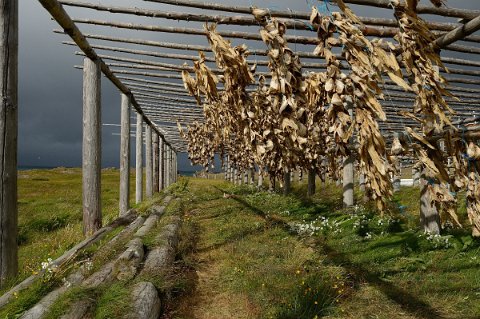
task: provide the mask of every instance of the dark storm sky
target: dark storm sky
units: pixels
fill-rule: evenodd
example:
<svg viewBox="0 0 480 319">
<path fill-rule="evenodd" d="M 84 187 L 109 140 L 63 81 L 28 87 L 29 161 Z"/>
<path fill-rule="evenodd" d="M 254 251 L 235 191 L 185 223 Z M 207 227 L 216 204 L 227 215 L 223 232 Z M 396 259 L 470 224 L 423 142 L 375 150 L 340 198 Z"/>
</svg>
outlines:
<svg viewBox="0 0 480 319">
<path fill-rule="evenodd" d="M 71 40 L 65 36 L 52 33 L 58 26 L 51 20 L 49 15 L 36 0 L 20 0 L 19 113 L 19 166 L 81 166 L 82 84 L 82 72 L 72 67 L 82 63 L 82 58 L 74 55 L 75 48 L 62 45 L 60 41 Z M 170 34 L 147 32 L 135 32 L 80 25 L 80 29 L 85 32 L 149 39 L 159 41 L 201 44 L 206 45 L 206 39 L 201 37 L 181 36 Z M 95 12 L 72 8 L 66 8 L 72 17 L 92 18 L 149 24 L 162 24 L 170 26 L 201 28 L 200 23 L 187 23 Z M 119 123 L 120 93 L 107 79 L 102 79 L 102 123 Z M 120 130 L 115 127 L 103 127 L 102 146 L 103 166 L 118 166 L 119 150 L 119 137 L 111 134 Z M 246 6 L 254 5 L 276 9 L 291 9 L 303 11 L 309 11 L 310 4 L 318 4 L 318 1 L 272 1 L 224 0 L 220 2 Z M 180 8 L 137 0 L 95 0 L 90 2 L 122 6 L 133 6 L 172 11 L 185 11 Z M 357 14 L 364 16 L 392 17 L 391 11 L 352 6 Z M 480 9 L 480 0 L 449 0 L 449 5 L 453 7 Z M 191 169 L 184 153 L 180 158 L 180 169 Z M 263 43 L 245 42 L 248 46 L 263 49 Z M 290 44 L 299 50 L 312 50 L 313 47 L 307 48 Z M 258 27 L 244 28 L 243 31 L 256 32 Z M 128 47 L 122 44 L 102 43 L 106 45 Z M 220 26 L 219 29 L 235 29 L 231 26 Z M 238 39 L 232 39 L 233 44 L 243 43 Z M 140 47 L 140 49 L 155 50 L 155 48 Z M 176 52 L 171 50 L 156 48 L 166 52 Z M 291 30 L 289 34 L 302 34 Z M 172 64 L 180 61 L 164 61 Z M 135 145 L 132 138 L 132 154 Z M 213 14 L 227 14 L 220 11 Z M 187 54 L 195 55 L 193 51 Z"/>
</svg>

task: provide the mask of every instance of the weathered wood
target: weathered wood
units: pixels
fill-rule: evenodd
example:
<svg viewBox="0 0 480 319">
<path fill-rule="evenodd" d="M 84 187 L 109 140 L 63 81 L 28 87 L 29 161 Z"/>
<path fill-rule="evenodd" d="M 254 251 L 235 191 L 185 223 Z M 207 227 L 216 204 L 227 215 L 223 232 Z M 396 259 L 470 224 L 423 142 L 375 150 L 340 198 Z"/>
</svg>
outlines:
<svg viewBox="0 0 480 319">
<path fill-rule="evenodd" d="M 64 9 L 57 0 L 39 0 L 42 6 L 50 13 L 52 17 L 64 30 L 85 54 L 89 58 L 94 61 L 99 61 L 103 74 L 123 93 L 130 96 L 131 94 L 130 90 L 118 79 L 110 69 L 98 56 L 95 51 L 90 45 L 84 36 Z M 144 115 L 142 110 L 133 96 L 130 101 L 138 113 L 142 114 L 144 120 L 147 125 L 152 125 L 152 123 L 148 117 Z M 161 132 L 156 132 L 162 136 Z"/>
<path fill-rule="evenodd" d="M 259 166 L 258 176 L 258 180 L 257 187 L 259 190 L 263 189 L 263 172 L 262 167 Z"/>
<path fill-rule="evenodd" d="M 253 167 L 251 168 L 250 169 L 250 184 L 253 185 L 255 184 L 255 168 Z"/>
<path fill-rule="evenodd" d="M 445 34 L 440 37 L 435 41 L 435 45 L 441 48 L 445 47 L 457 41 L 465 38 L 469 35 L 480 29 L 480 13 L 479 15 L 470 21 L 469 21 L 462 26 L 458 27 L 455 29 Z"/>
<path fill-rule="evenodd" d="M 431 187 L 426 177 L 424 168 L 421 175 L 422 180 L 421 184 L 420 207 L 420 223 L 422 227 L 426 233 L 439 234 L 441 229 L 440 222 L 440 217 L 438 212 L 436 208 L 432 203 L 432 199 L 427 188 Z"/>
<path fill-rule="evenodd" d="M 165 187 L 165 162 L 164 151 L 165 143 L 163 138 L 160 138 L 159 143 L 159 189 L 160 191 L 164 189 Z"/>
<path fill-rule="evenodd" d="M 59 2 L 65 5 L 93 9 L 100 11 L 105 11 L 114 13 L 118 13 L 166 19 L 203 22 L 213 22 L 218 24 L 252 26 L 256 26 L 259 22 L 251 15 L 245 16 L 226 16 L 201 14 L 176 12 L 168 12 L 161 10 L 157 10 L 134 8 L 115 6 L 106 6 L 98 4 L 66 0 L 60 0 Z M 397 24 L 395 20 L 391 19 L 367 18 L 361 17 L 360 19 L 366 25 L 360 25 L 359 28 L 366 36 L 389 37 L 394 37 L 398 32 Z M 293 14 L 288 18 L 282 18 L 278 19 L 289 29 L 300 30 L 312 30 L 311 26 L 303 21 L 300 21 L 298 17 L 293 18 Z M 430 23 L 430 29 L 437 29 L 439 27 L 444 30 L 452 30 L 455 24 Z M 367 24 L 371 23 L 383 26 L 379 28 Z M 307 12 L 302 15 L 307 21 L 309 17 Z M 461 33 L 466 37 L 469 33 Z M 434 32 L 440 34 L 444 34 L 441 32 Z M 316 24 L 313 29 L 316 29 Z"/>
<path fill-rule="evenodd" d="M 154 193 L 159 192 L 159 137 L 157 134 L 153 134 L 152 139 L 152 149 L 153 149 L 152 153 L 153 173 L 153 177 L 152 175 L 153 180 L 152 183 L 153 187 L 153 191 Z"/>
<path fill-rule="evenodd" d="M 130 97 L 122 93 L 121 98 L 121 132 L 120 155 L 120 189 L 119 212 L 120 216 L 126 214 L 129 208 L 130 188 Z"/>
<path fill-rule="evenodd" d="M 237 6 L 210 2 L 203 2 L 188 0 L 144 0 L 146 1 L 166 4 L 187 7 L 236 13 L 251 14 L 254 7 Z M 463 18 L 468 20 L 472 19 L 480 14 L 480 10 L 473 10 L 450 8 L 440 7 L 442 8 L 431 7 L 433 6 L 417 5 L 417 12 L 423 14 L 432 14 L 451 17 Z M 304 12 L 287 9 L 288 10 L 282 10 L 275 8 L 270 8 L 268 9 L 270 16 L 275 17 L 292 18 L 308 20 L 310 16 L 310 12 Z M 389 0 L 344 0 L 345 3 L 370 6 L 388 9 L 391 9 L 391 4 Z M 362 20 L 364 17 L 359 17 L 362 22 L 368 24 L 368 20 Z M 389 19 L 381 19 L 385 21 Z"/>
<path fill-rule="evenodd" d="M 140 203 L 143 199 L 143 122 L 141 114 L 137 114 L 136 135 L 136 204 Z"/>
<path fill-rule="evenodd" d="M 125 318 L 138 319 L 148 319 L 159 318 L 161 309 L 161 300 L 159 296 L 158 292 L 156 288 L 152 283 L 148 282 L 138 282 L 133 288 L 131 296 L 131 300 L 133 300 L 132 310 Z"/>
<path fill-rule="evenodd" d="M 418 167 L 414 166 L 413 165 L 412 170 L 413 186 L 417 186 L 417 188 L 420 184 L 420 169 Z"/>
<path fill-rule="evenodd" d="M 150 125 L 147 125 L 146 128 L 145 136 L 146 152 L 145 156 L 146 158 L 146 197 L 150 199 L 153 195 L 153 170 L 152 143 L 152 130 Z"/>
<path fill-rule="evenodd" d="M 118 218 L 107 226 L 96 231 L 93 235 L 79 243 L 70 249 L 61 256 L 54 260 L 51 265 L 59 266 L 75 258 L 79 252 L 85 249 L 101 240 L 109 233 L 118 227 L 131 223 L 135 219 L 137 215 L 135 211 L 131 210 L 129 214 Z M 37 274 L 29 277 L 5 293 L 0 298 L 0 308 L 2 308 L 23 290 L 31 286 L 35 281 L 40 279 L 46 270 L 42 270 Z"/>
<path fill-rule="evenodd" d="M 1 172 L 0 189 L 0 288 L 4 285 L 7 280 L 17 275 L 18 267 L 18 255 L 17 240 L 18 226 L 17 187 L 17 152 L 18 118 L 18 0 L 2 0 L 0 8 L 0 71 L 1 75 L 0 86 L 2 97 L 0 109 L 0 168 Z"/>
<path fill-rule="evenodd" d="M 353 206 L 354 202 L 354 164 L 355 160 L 353 155 L 349 155 L 344 158 L 343 165 L 343 207 L 349 207 Z"/>
<path fill-rule="evenodd" d="M 83 34 L 87 38 L 108 41 L 119 43 L 125 43 L 136 44 L 155 47 L 159 47 L 183 50 L 211 52 L 211 48 L 208 46 L 195 45 L 153 41 L 149 40 L 126 38 L 92 34 Z M 445 57 L 441 57 L 441 61 L 445 63 L 473 66 L 478 66 L 479 62 L 465 59 L 460 59 Z M 296 51 L 296 54 L 301 58 L 311 58 L 318 59 L 318 57 L 311 52 L 305 51 Z M 267 50 L 260 50 L 250 49 L 249 51 L 252 55 L 263 56 L 267 56 Z M 456 51 L 458 49 L 463 50 L 466 48 L 461 48 L 451 47 L 452 50 Z M 345 58 L 340 55 L 336 55 L 337 59 L 342 60 Z M 66 33 L 62 30 L 54 30 L 55 33 Z M 467 50 L 474 49 L 474 47 L 467 47 Z"/>
<path fill-rule="evenodd" d="M 315 194 L 316 190 L 316 173 L 315 169 L 312 168 L 308 170 L 307 185 L 307 196 L 312 196 Z"/>
<path fill-rule="evenodd" d="M 401 163 L 399 163 L 398 171 L 396 172 L 395 173 L 393 177 L 393 191 L 396 192 L 400 191 L 401 181 Z"/>
<path fill-rule="evenodd" d="M 83 233 L 88 236 L 92 234 L 100 228 L 102 223 L 101 200 L 101 75 L 100 62 L 84 58 L 83 98 L 83 158 L 82 162 L 83 194 Z"/>
<path fill-rule="evenodd" d="M 284 178 L 283 193 L 284 195 L 288 195 L 291 191 L 291 177 L 290 170 L 285 170 L 284 174 Z"/>
</svg>

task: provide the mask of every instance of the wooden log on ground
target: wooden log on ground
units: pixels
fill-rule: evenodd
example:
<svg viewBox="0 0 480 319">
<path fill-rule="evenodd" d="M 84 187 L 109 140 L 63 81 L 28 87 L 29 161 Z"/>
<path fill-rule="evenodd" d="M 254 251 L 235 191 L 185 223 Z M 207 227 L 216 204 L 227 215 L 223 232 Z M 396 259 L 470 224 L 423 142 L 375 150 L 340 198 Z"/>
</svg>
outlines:
<svg viewBox="0 0 480 319">
<path fill-rule="evenodd" d="M 96 243 L 102 239 L 109 233 L 118 227 L 132 223 L 137 215 L 135 210 L 131 210 L 129 214 L 118 218 L 107 226 L 100 229 L 91 236 L 76 245 L 66 252 L 61 256 L 53 261 L 52 265 L 57 267 L 74 259 L 80 251 L 81 251 Z M 37 274 L 29 277 L 5 293 L 0 298 L 0 309 L 2 308 L 18 294 L 32 285 L 35 281 L 40 279 L 46 270 L 42 270 Z"/>
<path fill-rule="evenodd" d="M 82 175 L 83 205 L 83 231 L 86 236 L 90 235 L 101 228 L 102 219 L 101 204 L 101 75 L 100 62 L 84 58 L 84 65 L 83 92 L 83 140 Z"/>
<path fill-rule="evenodd" d="M 161 309 L 161 301 L 158 292 L 156 288 L 152 283 L 148 282 L 140 282 L 134 285 L 131 295 L 131 299 L 133 300 L 132 311 L 125 317 L 131 319 L 148 319 L 159 318 Z"/>
<path fill-rule="evenodd" d="M 123 93 L 121 96 L 121 128 L 120 163 L 120 188 L 119 211 L 120 216 L 126 214 L 129 208 L 130 188 L 130 98 Z"/>
<path fill-rule="evenodd" d="M 6 282 L 17 275 L 18 269 L 18 248 L 17 244 L 18 224 L 17 189 L 17 146 L 18 124 L 18 0 L 3 0 L 0 9 L 0 71 L 2 75 L 0 82 L 2 98 L 0 109 L 0 167 L 1 171 L 0 190 L 0 287 L 3 287 Z"/>
</svg>

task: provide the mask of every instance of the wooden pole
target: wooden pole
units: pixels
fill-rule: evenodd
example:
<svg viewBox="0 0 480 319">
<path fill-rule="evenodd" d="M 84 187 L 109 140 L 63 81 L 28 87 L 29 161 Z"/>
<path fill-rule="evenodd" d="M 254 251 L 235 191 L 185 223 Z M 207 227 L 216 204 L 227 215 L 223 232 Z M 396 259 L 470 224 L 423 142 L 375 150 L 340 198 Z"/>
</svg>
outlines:
<svg viewBox="0 0 480 319">
<path fill-rule="evenodd" d="M 18 0 L 3 0 L 0 9 L 0 33 L 1 37 L 0 44 L 0 71 L 2 75 L 0 82 L 0 86 L 2 93 L 2 100 L 0 110 L 0 132 L 1 136 L 0 143 L 0 166 L 2 171 L 0 185 L 0 287 L 4 286 L 7 280 L 17 275 L 18 269 L 18 249 L 17 245 L 18 223 L 17 188 L 17 146 L 18 124 Z"/>
<path fill-rule="evenodd" d="M 315 182 L 316 176 L 316 172 L 314 168 L 310 168 L 308 171 L 308 175 L 307 196 L 309 196 L 309 197 L 314 195 L 316 190 L 316 180 Z"/>
<path fill-rule="evenodd" d="M 291 175 L 290 170 L 286 169 L 284 173 L 284 182 L 283 193 L 284 195 L 288 195 L 290 193 L 291 189 Z"/>
<path fill-rule="evenodd" d="M 436 208 L 432 203 L 432 200 L 429 193 L 428 188 L 430 187 L 429 182 L 426 177 L 424 168 L 421 175 L 422 180 L 421 184 L 420 209 L 420 221 L 421 225 L 426 233 L 439 234 L 441 229 L 440 224 L 440 217 Z"/>
<path fill-rule="evenodd" d="M 259 166 L 258 176 L 258 180 L 257 187 L 259 190 L 263 189 L 263 171 L 261 166 Z"/>
<path fill-rule="evenodd" d="M 83 158 L 82 162 L 83 190 L 83 231 L 86 236 L 89 236 L 102 227 L 101 198 L 101 70 L 99 61 L 93 61 L 85 57 L 84 62 L 83 93 Z"/>
<path fill-rule="evenodd" d="M 343 165 L 343 206 L 347 208 L 354 205 L 354 165 L 355 159 L 352 153 L 344 158 Z M 350 98 L 347 102 L 346 110 L 347 109 L 349 114 L 352 119 L 352 122 L 354 122 L 353 107 L 353 103 Z M 350 146 L 354 144 L 353 138 L 350 138 L 349 142 Z"/>
<path fill-rule="evenodd" d="M 136 204 L 142 202 L 143 198 L 143 123 L 141 114 L 137 114 L 136 137 Z"/>
<path fill-rule="evenodd" d="M 122 93 L 121 96 L 121 134 L 120 157 L 120 190 L 119 211 L 119 215 L 122 216 L 126 214 L 129 208 L 130 188 L 130 106 L 130 97 Z"/>
<path fill-rule="evenodd" d="M 166 146 L 165 153 L 166 162 L 165 167 L 166 183 L 166 187 L 170 186 L 171 182 L 170 175 L 170 168 L 171 164 L 170 155 L 170 148 Z"/>
<path fill-rule="evenodd" d="M 164 152 L 165 142 L 163 138 L 160 138 L 159 145 L 159 189 L 160 191 L 164 189 L 165 187 L 165 167 Z"/>
<path fill-rule="evenodd" d="M 255 169 L 253 166 L 250 170 L 250 184 L 253 185 L 255 184 Z"/>
<path fill-rule="evenodd" d="M 153 150 L 152 155 L 153 174 L 152 178 L 153 178 L 152 184 L 153 190 L 154 193 L 159 192 L 159 138 L 158 134 L 154 133 L 152 137 L 152 146 Z"/>
<path fill-rule="evenodd" d="M 412 172 L 413 186 L 414 186 L 418 187 L 420 184 L 420 172 L 419 168 L 415 165 L 413 165 L 412 168 Z"/>
<path fill-rule="evenodd" d="M 150 199 L 153 195 L 153 165 L 152 158 L 153 160 L 152 153 L 152 129 L 150 125 L 147 125 L 145 134 L 146 134 L 145 140 L 146 148 L 146 152 L 145 156 L 146 160 L 146 197 Z"/>
</svg>

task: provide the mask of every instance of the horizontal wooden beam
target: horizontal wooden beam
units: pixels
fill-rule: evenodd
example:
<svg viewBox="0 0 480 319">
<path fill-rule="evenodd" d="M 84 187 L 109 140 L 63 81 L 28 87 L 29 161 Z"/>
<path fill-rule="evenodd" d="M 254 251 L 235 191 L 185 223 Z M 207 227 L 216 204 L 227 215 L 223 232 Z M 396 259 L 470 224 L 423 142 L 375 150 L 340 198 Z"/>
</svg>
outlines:
<svg viewBox="0 0 480 319">
<path fill-rule="evenodd" d="M 123 93 L 130 97 L 131 97 L 131 102 L 138 113 L 142 115 L 143 119 L 147 124 L 152 126 L 152 124 L 148 117 L 144 115 L 142 109 L 135 100 L 128 88 L 118 79 L 96 53 L 94 49 L 90 45 L 87 39 L 83 35 L 74 22 L 60 4 L 55 0 L 39 0 L 42 6 L 49 12 L 52 17 L 65 31 L 88 58 L 94 61 L 100 61 L 101 69 L 103 74 Z"/>
<path fill-rule="evenodd" d="M 143 0 L 149 2 L 161 3 L 165 4 L 203 9 L 236 13 L 251 14 L 253 7 L 238 6 L 222 4 L 218 3 L 187 0 Z M 438 8 L 430 6 L 418 5 L 417 8 L 417 12 L 421 14 L 431 14 L 449 17 L 456 17 L 470 20 L 479 15 L 480 15 L 480 10 L 471 10 L 451 8 Z M 305 12 L 290 10 L 281 10 L 274 8 L 269 9 L 269 14 L 273 17 L 294 18 L 308 20 L 310 16 L 310 12 Z M 383 8 L 391 10 L 390 0 L 344 0 L 345 3 Z"/>
</svg>

